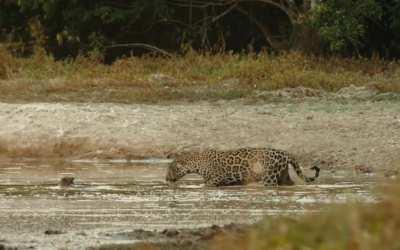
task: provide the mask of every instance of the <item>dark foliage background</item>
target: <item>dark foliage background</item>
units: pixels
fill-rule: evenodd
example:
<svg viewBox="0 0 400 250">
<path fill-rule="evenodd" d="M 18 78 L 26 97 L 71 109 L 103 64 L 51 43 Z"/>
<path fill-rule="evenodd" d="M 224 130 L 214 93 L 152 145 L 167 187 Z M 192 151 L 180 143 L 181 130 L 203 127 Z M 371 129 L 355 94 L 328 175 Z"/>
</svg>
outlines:
<svg viewBox="0 0 400 250">
<path fill-rule="evenodd" d="M 398 58 L 400 54 L 400 0 L 324 0 L 320 1 L 294 0 L 257 0 L 251 1 L 203 0 L 17 0 L 0 0 L 0 42 L 21 55 L 28 55 L 36 47 L 44 48 L 57 58 L 73 57 L 79 54 L 98 53 L 112 60 L 123 55 L 131 54 L 138 55 L 148 52 L 156 52 L 155 48 L 168 52 L 180 52 L 190 47 L 195 49 L 215 52 L 236 51 L 259 51 L 264 48 L 268 50 L 278 51 L 294 49 L 312 53 L 337 54 L 348 56 L 378 56 L 386 58 Z"/>
</svg>

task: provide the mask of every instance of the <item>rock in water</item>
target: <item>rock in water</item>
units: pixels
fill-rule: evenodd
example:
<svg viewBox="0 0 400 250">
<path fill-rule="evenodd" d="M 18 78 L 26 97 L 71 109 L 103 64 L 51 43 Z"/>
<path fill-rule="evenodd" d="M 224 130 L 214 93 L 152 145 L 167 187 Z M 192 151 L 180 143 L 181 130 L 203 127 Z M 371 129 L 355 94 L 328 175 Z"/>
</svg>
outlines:
<svg viewBox="0 0 400 250">
<path fill-rule="evenodd" d="M 59 185 L 63 187 L 67 187 L 73 185 L 74 183 L 74 177 L 62 177 L 60 181 Z"/>
</svg>

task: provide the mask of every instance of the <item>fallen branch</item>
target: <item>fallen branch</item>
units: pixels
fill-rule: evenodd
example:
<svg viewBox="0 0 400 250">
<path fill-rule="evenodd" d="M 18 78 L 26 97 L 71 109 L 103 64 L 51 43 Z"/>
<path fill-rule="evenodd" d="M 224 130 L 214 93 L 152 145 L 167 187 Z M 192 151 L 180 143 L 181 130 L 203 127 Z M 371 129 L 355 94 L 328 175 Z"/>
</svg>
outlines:
<svg viewBox="0 0 400 250">
<path fill-rule="evenodd" d="M 143 43 L 126 43 L 122 44 L 115 44 L 107 46 L 106 47 L 106 48 L 110 48 L 127 47 L 139 47 L 153 51 L 161 54 L 168 57 L 172 57 L 174 56 L 170 53 L 155 46 Z"/>
</svg>

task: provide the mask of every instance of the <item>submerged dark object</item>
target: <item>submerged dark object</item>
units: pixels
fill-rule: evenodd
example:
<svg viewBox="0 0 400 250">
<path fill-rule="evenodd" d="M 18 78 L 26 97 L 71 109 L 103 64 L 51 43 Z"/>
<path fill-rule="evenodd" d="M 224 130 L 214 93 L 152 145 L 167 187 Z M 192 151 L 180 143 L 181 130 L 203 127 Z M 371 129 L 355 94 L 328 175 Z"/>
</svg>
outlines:
<svg viewBox="0 0 400 250">
<path fill-rule="evenodd" d="M 76 178 L 72 177 L 62 177 L 60 180 L 59 185 L 65 187 L 66 187 L 70 186 L 74 184 L 74 179 Z"/>
</svg>

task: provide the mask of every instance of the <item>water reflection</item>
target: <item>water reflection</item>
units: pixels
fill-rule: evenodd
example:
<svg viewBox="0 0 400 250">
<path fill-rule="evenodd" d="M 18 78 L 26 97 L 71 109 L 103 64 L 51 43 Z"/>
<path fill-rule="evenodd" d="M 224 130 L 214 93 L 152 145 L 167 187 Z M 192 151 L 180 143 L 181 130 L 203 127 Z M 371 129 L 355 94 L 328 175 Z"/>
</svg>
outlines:
<svg viewBox="0 0 400 250">
<path fill-rule="evenodd" d="M 319 185 L 298 185 L 289 187 L 269 188 L 259 185 L 212 188 L 205 186 L 197 176 L 190 176 L 176 186 L 167 185 L 164 180 L 167 162 L 152 161 L 128 162 L 123 161 L 103 162 L 82 161 L 68 162 L 0 162 L 0 223 L 8 223 L 2 220 L 11 216 L 21 223 L 30 223 L 27 218 L 39 218 L 44 223 L 63 223 L 67 220 L 69 228 L 124 228 L 161 229 L 171 227 L 200 227 L 214 224 L 241 223 L 253 223 L 268 215 L 293 214 L 317 211 L 325 204 L 353 201 L 374 202 L 377 198 L 371 193 L 376 181 L 372 177 L 362 178 L 353 178 L 347 172 L 322 173 Z M 64 176 L 74 176 L 76 185 L 68 188 L 58 187 L 58 180 Z"/>
</svg>

